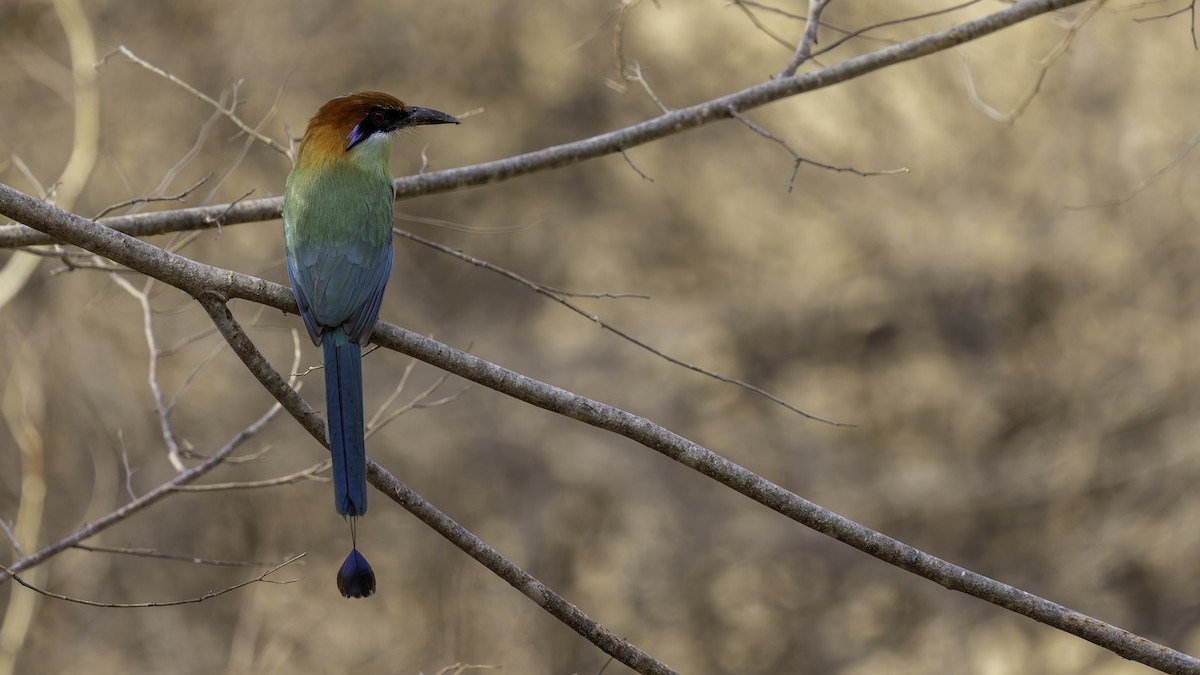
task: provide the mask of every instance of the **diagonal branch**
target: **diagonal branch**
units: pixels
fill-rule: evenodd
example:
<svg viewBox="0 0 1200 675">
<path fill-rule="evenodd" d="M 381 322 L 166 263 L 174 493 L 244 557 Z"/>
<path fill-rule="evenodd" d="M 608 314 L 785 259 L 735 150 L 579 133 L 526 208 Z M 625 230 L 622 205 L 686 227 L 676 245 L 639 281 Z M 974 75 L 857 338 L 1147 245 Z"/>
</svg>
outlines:
<svg viewBox="0 0 1200 675">
<path fill-rule="evenodd" d="M 755 133 L 783 147 L 793 157 L 793 171 L 789 180 L 788 192 L 792 192 L 799 168 L 805 163 L 827 170 L 839 173 L 848 173 L 862 177 L 905 174 L 911 171 L 906 167 L 874 171 L 865 171 L 852 167 L 836 166 L 814 161 L 802 156 L 785 140 L 777 136 L 740 113 L 733 112 L 734 118 Z"/>
<path fill-rule="evenodd" d="M 280 581 L 268 580 L 267 577 L 282 568 L 298 561 L 307 554 L 301 553 L 275 566 L 256 577 L 217 591 L 210 591 L 201 596 L 181 600 L 132 603 L 115 603 L 87 600 L 48 591 L 33 585 L 0 564 L 0 572 L 17 583 L 45 597 L 93 607 L 112 608 L 136 608 L 169 607 L 190 604 L 196 604 L 259 582 L 283 584 L 293 583 L 295 580 Z"/>
<path fill-rule="evenodd" d="M 522 401 L 634 440 L 804 525 L 888 563 L 951 589 L 971 595 L 1077 636 L 1127 658 L 1167 672 L 1200 672 L 1200 660 L 1053 602 L 940 559 L 823 508 L 697 444 L 646 419 L 528 377 L 391 324 L 379 322 L 372 335 L 372 341 Z M 254 375 L 315 438 L 324 439 L 323 421 L 261 356 L 228 313 L 226 298 L 244 298 L 295 314 L 294 300 L 286 288 L 254 277 L 202 264 L 64 211 L 0 184 L 0 212 L 61 240 L 97 253 L 183 290 L 199 300 L 228 341 Z M 557 617 L 561 611 L 575 621 L 590 621 L 584 614 L 514 566 L 481 541 L 431 506 L 372 461 L 368 466 L 369 482 L 494 571 L 503 570 L 507 581 Z M 620 638 L 602 632 L 593 642 L 618 658 Z M 568 624 L 592 640 L 591 623 Z"/>
<path fill-rule="evenodd" d="M 808 412 L 790 403 L 776 395 L 758 386 L 740 379 L 729 377 L 698 365 L 667 354 L 638 338 L 610 324 L 567 299 L 564 294 L 527 279 L 511 271 L 470 255 L 462 251 L 394 227 L 393 233 L 486 270 L 494 272 L 530 289 L 556 302 L 597 325 L 601 330 L 605 330 L 669 363 L 725 383 L 731 384 L 759 395 L 803 417 L 837 427 L 855 427 L 853 423 L 839 421 Z"/>
<path fill-rule="evenodd" d="M 563 167 L 611 154 L 731 117 L 736 113 L 811 91 L 826 88 L 892 66 L 952 48 L 1022 22 L 1036 16 L 1081 3 L 1086 0 L 1023 0 L 992 14 L 919 38 L 906 41 L 821 69 L 786 78 L 776 78 L 736 92 L 692 106 L 676 109 L 644 122 L 585 139 L 503 159 L 470 166 L 400 178 L 395 181 L 397 200 L 493 183 L 544 170 Z M 102 220 L 107 226 L 138 237 L 184 230 L 214 228 L 218 226 L 278 219 L 282 211 L 282 197 L 239 201 L 236 205 L 218 205 L 115 217 Z M 54 243 L 55 239 L 20 226 L 0 228 L 0 248 Z"/>
<path fill-rule="evenodd" d="M 866 34 L 883 28 L 926 19 L 959 11 L 982 1 L 983 0 L 967 0 L 955 5 L 897 19 L 889 20 L 880 22 L 850 31 L 846 31 L 842 37 L 830 44 L 819 50 L 814 54 L 818 56 L 830 52 L 845 43 L 856 38 L 872 39 L 890 41 L 885 38 L 865 38 Z"/>
<path fill-rule="evenodd" d="M 291 159 L 291 152 L 274 140 L 264 135 L 256 128 L 251 127 L 236 115 L 237 99 L 236 94 L 232 98 L 231 104 L 227 107 L 170 73 L 137 56 L 124 45 L 120 45 L 102 58 L 97 67 L 104 65 L 113 54 L 119 53 L 142 67 L 179 86 L 200 100 L 215 108 L 217 112 L 230 119 L 242 132 Z"/>
<path fill-rule="evenodd" d="M 1120 206 L 1132 200 L 1182 162 L 1187 156 L 1200 142 L 1200 132 L 1186 142 L 1169 161 L 1161 166 L 1148 176 L 1143 179 L 1126 194 L 1118 198 L 1101 202 L 1078 205 L 1069 205 L 1064 208 L 1071 210 L 1083 210 L 1105 208 Z"/>
<path fill-rule="evenodd" d="M 781 78 L 788 78 L 793 77 L 800 66 L 810 58 L 813 48 L 817 43 L 817 32 L 820 25 L 820 17 L 824 10 L 831 0 L 810 0 L 808 15 L 804 32 L 801 40 L 788 64 L 777 76 Z"/>
<path fill-rule="evenodd" d="M 976 106 L 993 120 L 1004 123 L 1011 123 L 1020 117 L 1039 92 L 1051 68 L 1061 56 L 1065 54 L 1078 32 L 1108 0 L 1094 0 L 1093 4 L 1084 9 L 1070 25 L 1057 45 L 1044 57 L 1040 60 L 1038 74 L 1029 88 L 1013 108 L 1007 112 L 1003 112 L 984 102 L 977 92 L 966 56 L 962 55 L 969 97 Z"/>
<path fill-rule="evenodd" d="M 89 552 L 131 556 L 191 563 L 191 564 L 221 567 L 273 567 L 279 563 L 213 559 L 209 559 L 186 555 L 163 553 L 151 548 L 114 547 L 94 545 L 76 544 L 72 548 Z M 187 487 L 181 487 L 178 491 L 186 491 Z"/>
<path fill-rule="evenodd" d="M 668 674 L 675 672 L 589 617 L 584 612 L 502 555 L 488 544 L 435 507 L 368 457 L 368 481 L 386 495 L 462 550 L 532 600 L 539 606 L 609 654 L 640 673 Z M 305 429 L 324 446 L 328 447 L 324 421 L 273 368 L 233 318 L 223 299 L 215 294 L 207 293 L 196 297 L 222 335 L 254 376 Z"/>
<path fill-rule="evenodd" d="M 168 460 L 177 472 L 183 472 L 186 468 L 182 460 L 182 453 L 170 421 L 170 414 L 173 406 L 167 404 L 160 385 L 158 375 L 159 361 L 161 354 L 158 348 L 153 322 L 153 312 L 150 302 L 150 291 L 153 281 L 148 281 L 142 290 L 135 289 L 133 284 L 118 275 L 110 273 L 110 279 L 138 301 L 143 315 L 143 331 L 148 350 L 149 367 L 148 372 L 148 382 L 153 396 L 161 434 L 168 451 Z"/>
<path fill-rule="evenodd" d="M 10 575 L 38 565 L 57 554 L 99 533 L 172 494 L 176 488 L 193 482 L 217 467 L 234 451 L 261 429 L 279 411 L 279 405 L 274 405 L 263 416 L 240 432 L 207 461 L 177 474 L 170 480 L 110 513 L 92 522 L 68 536 L 32 554 L 22 557 L 7 567 L 6 572 L 0 576 L 0 583 L 6 581 Z"/>
</svg>

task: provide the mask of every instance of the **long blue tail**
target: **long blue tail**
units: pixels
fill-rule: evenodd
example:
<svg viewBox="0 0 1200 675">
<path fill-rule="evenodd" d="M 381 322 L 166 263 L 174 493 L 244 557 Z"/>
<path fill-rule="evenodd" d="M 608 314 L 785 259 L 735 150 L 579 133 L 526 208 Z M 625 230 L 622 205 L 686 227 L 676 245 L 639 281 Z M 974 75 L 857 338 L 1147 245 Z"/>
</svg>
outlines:
<svg viewBox="0 0 1200 675">
<path fill-rule="evenodd" d="M 345 516 L 362 516 L 367 509 L 366 488 L 366 462 L 363 411 L 362 359 L 360 345 L 350 342 L 344 330 L 338 328 L 323 334 L 324 358 L 328 435 L 332 457 L 332 474 L 337 512 Z"/>
<path fill-rule="evenodd" d="M 362 380 L 362 357 L 360 345 L 351 342 L 343 329 L 338 328 L 324 334 L 323 339 L 327 413 L 327 429 L 332 459 L 332 477 L 334 485 L 335 507 L 340 514 L 351 518 L 352 549 L 337 574 L 337 586 L 343 597 L 360 598 L 369 596 L 375 591 L 376 583 L 373 570 L 355 546 L 355 517 L 364 515 L 367 507 L 366 492 L 366 464 Z"/>
</svg>

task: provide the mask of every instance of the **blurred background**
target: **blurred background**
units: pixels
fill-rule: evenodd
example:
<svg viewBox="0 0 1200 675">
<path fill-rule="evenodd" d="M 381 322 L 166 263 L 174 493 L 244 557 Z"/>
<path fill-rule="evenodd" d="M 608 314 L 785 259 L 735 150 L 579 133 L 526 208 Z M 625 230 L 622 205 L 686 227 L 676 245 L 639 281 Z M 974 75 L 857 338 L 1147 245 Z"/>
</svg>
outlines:
<svg viewBox="0 0 1200 675">
<path fill-rule="evenodd" d="M 840 429 L 805 419 L 752 393 L 676 367 L 511 281 L 401 238 L 382 317 L 523 373 L 645 416 L 828 508 L 938 556 L 1190 653 L 1200 652 L 1200 457 L 1200 256 L 1198 158 L 1188 156 L 1131 199 L 1137 185 L 1173 160 L 1197 132 L 1200 68 L 1186 17 L 1137 23 L 1176 7 L 1107 5 L 1084 26 L 1015 123 L 995 121 L 971 95 L 1004 112 L 1025 98 L 1078 8 L 928 58 L 746 113 L 811 160 L 868 171 L 907 168 L 910 173 L 866 178 L 802 165 L 790 191 L 791 155 L 734 121 L 714 124 L 627 152 L 645 180 L 619 155 L 486 187 L 399 203 L 397 225 L 559 289 L 651 296 L 576 302 L 669 355 L 762 387 L 812 413 L 857 425 Z M 810 531 L 638 445 L 451 378 L 430 397 L 456 400 L 405 414 L 370 438 L 367 453 L 420 493 L 608 627 L 683 673 L 1149 673 L 1091 644 L 905 573 Z M 120 45 L 216 99 L 238 82 L 239 114 L 262 129 L 285 145 L 325 99 L 367 87 L 457 115 L 482 108 L 457 128 L 426 128 L 398 140 L 393 172 L 459 167 L 591 136 L 655 116 L 653 101 L 620 78 L 614 34 L 667 105 L 680 108 L 766 80 L 791 54 L 729 2 L 632 4 L 617 31 L 618 2 L 485 3 L 388 1 L 134 3 L 94 0 L 82 9 L 98 58 Z M 507 673 L 600 673 L 608 657 L 378 494 L 358 536 L 380 579 L 376 597 L 345 602 L 333 582 L 349 540 L 323 481 L 264 489 L 176 495 L 87 542 L 214 559 L 275 562 L 304 551 L 304 562 L 277 574 L 294 585 L 256 584 L 201 604 L 157 609 L 100 609 L 41 599 L 2 583 L 0 645 L 10 672 L 269 673 L 433 673 L 454 662 L 495 665 Z M 70 270 L 48 259 L 0 312 L 0 519 L 13 524 L 27 553 L 57 540 L 173 476 L 147 381 L 148 351 L 139 303 L 102 271 Z M 74 140 L 71 57 L 59 12 L 47 1 L 3 0 L 0 16 L 0 181 L 34 194 L 61 176 Z M 100 113 L 97 157 L 71 208 L 85 215 L 152 191 L 197 142 L 212 107 L 119 54 L 95 71 Z M 190 382 L 170 418 L 181 444 L 211 454 L 273 403 L 236 359 L 219 341 L 200 307 L 158 284 L 150 294 L 164 396 Z M 260 571 L 69 550 L 28 574 L 45 589 L 102 602 L 189 599 L 254 577 Z M 281 194 L 289 160 L 219 119 L 163 193 L 173 195 L 213 172 L 187 205 Z M 181 251 L 201 261 L 286 283 L 279 221 L 207 230 Z M 241 451 L 258 459 L 217 469 L 206 482 L 270 479 L 312 466 L 325 451 L 283 414 Z M 298 318 L 235 301 L 233 310 L 280 371 L 289 371 Z M 1003 8 L 985 1 L 960 12 L 882 29 L 819 58 L 825 65 Z M 833 3 L 824 18 L 847 30 L 931 10 L 923 1 Z M 385 403 L 411 361 L 382 350 L 367 357 L 367 410 Z M 757 8 L 754 16 L 776 35 L 797 40 L 803 23 Z M 417 364 L 395 407 L 436 383 L 439 371 Z M 320 372 L 306 378 L 302 394 L 321 410 Z M 303 339 L 302 368 L 319 364 L 319 352 Z"/>
</svg>

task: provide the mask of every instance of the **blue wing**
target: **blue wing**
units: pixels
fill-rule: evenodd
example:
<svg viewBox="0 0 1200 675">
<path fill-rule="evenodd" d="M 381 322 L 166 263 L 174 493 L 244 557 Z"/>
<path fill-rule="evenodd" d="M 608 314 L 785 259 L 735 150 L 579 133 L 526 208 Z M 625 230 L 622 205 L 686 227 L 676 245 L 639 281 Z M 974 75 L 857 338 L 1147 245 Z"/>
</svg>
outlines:
<svg viewBox="0 0 1200 675">
<path fill-rule="evenodd" d="M 352 343 L 365 344 L 378 317 L 384 291 L 392 266 L 392 183 L 368 184 L 369 191 L 360 183 L 348 191 L 336 192 L 343 187 L 337 180 L 319 179 L 301 194 L 293 193 L 284 214 L 287 249 L 287 271 L 302 318 L 313 341 L 319 344 L 322 334 L 333 328 L 342 327 Z M 324 194 L 354 195 L 358 198 L 326 200 L 310 196 Z"/>
</svg>

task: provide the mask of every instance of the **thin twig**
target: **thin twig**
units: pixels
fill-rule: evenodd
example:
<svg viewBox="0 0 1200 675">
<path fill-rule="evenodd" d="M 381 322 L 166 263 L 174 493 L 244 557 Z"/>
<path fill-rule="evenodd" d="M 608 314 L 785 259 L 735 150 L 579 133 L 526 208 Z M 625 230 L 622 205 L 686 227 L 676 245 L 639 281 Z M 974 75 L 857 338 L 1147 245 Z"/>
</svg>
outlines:
<svg viewBox="0 0 1200 675">
<path fill-rule="evenodd" d="M 210 133 L 220 119 L 224 116 L 220 110 L 214 110 L 207 120 L 202 124 L 191 147 L 163 176 L 158 185 L 151 194 L 161 194 L 174 181 L 175 177 L 194 161 L 199 155 L 205 144 Z M 222 91 L 221 95 L 220 104 L 224 107 L 228 92 Z"/>
<path fill-rule="evenodd" d="M 1083 25 L 1105 4 L 1108 0 L 1096 0 L 1091 5 L 1087 6 L 1071 24 L 1057 45 L 1040 61 L 1038 75 L 1026 93 L 1009 112 L 1004 113 L 984 102 L 977 92 L 966 55 L 961 55 L 970 99 L 978 108 L 995 121 L 1006 123 L 1011 123 L 1018 119 L 1037 95 L 1051 67 L 1064 54 Z"/>
<path fill-rule="evenodd" d="M 384 417 L 379 415 L 385 411 L 382 406 L 380 410 L 366 427 L 366 438 L 370 438 L 391 422 L 406 413 L 414 409 L 426 409 L 440 406 L 458 399 L 467 389 L 466 387 L 454 393 L 438 399 L 428 400 L 431 395 L 448 379 L 448 375 L 442 374 L 434 383 L 418 394 L 406 404 L 388 412 Z M 389 405 L 399 391 L 398 389 L 388 400 L 384 405 Z"/>
<path fill-rule="evenodd" d="M 128 450 L 125 444 L 123 429 L 118 429 L 117 434 L 117 438 L 120 449 L 120 457 L 122 465 L 122 470 L 124 478 L 124 487 L 131 501 L 136 501 L 138 497 L 133 487 L 133 477 L 136 472 L 135 468 L 130 465 Z"/>
<path fill-rule="evenodd" d="M 182 600 L 132 603 L 113 603 L 88 600 L 60 594 L 44 590 L 28 583 L 15 573 L 4 566 L 0 564 L 0 571 L 19 584 L 45 597 L 93 607 L 114 608 L 140 608 L 167 607 L 199 603 L 259 582 L 278 584 L 290 584 L 300 579 L 293 579 L 278 581 L 265 578 L 284 567 L 292 564 L 304 557 L 306 553 L 301 553 L 273 567 L 257 577 L 217 591 L 211 591 L 201 596 Z"/>
<path fill-rule="evenodd" d="M 374 427 L 387 410 L 403 391 L 406 388 L 408 380 L 415 369 L 417 362 L 415 359 L 408 362 L 401 376 L 389 397 L 380 405 L 373 416 L 364 426 L 368 429 Z M 438 384 L 445 380 L 440 378 Z"/>
<path fill-rule="evenodd" d="M 234 100 L 228 108 L 174 75 L 169 73 L 136 55 L 124 45 L 121 45 L 102 57 L 97 67 L 104 65 L 114 53 L 120 53 L 135 63 L 179 86 L 215 109 L 229 119 L 245 133 L 251 136 L 292 160 L 290 152 L 273 139 L 262 134 L 248 125 L 235 114 L 236 100 Z"/>
<path fill-rule="evenodd" d="M 94 258 L 94 255 L 86 252 L 66 252 L 66 247 L 57 244 L 49 245 L 45 248 L 39 247 L 31 247 L 22 249 L 22 251 L 31 255 L 47 258 L 64 258 L 64 257 L 85 259 Z M 122 270 L 127 269 L 122 267 L 117 267 L 108 262 L 109 267 L 103 269 Z M 85 267 L 81 263 L 79 267 Z M 72 267 L 76 264 L 72 262 Z"/>
<path fill-rule="evenodd" d="M 737 111 L 731 111 L 732 117 L 759 135 L 780 145 L 793 157 L 794 165 L 788 186 L 788 191 L 792 193 L 799 167 L 805 163 L 824 169 L 841 173 L 850 173 L 862 177 L 881 176 L 903 174 L 911 172 L 907 167 L 876 171 L 864 171 L 851 167 L 841 167 L 813 161 L 802 156 L 783 139 L 776 136 L 761 126 L 753 122 Z"/>
<path fill-rule="evenodd" d="M 239 197 L 229 203 L 221 214 L 215 216 L 211 216 L 205 221 L 205 225 L 213 225 L 217 230 L 217 235 L 219 239 L 222 227 L 225 223 L 229 213 L 234 210 L 237 205 L 251 196 L 256 190 L 250 189 Z"/>
<path fill-rule="evenodd" d="M 484 541 L 443 513 L 368 457 L 368 481 L 386 495 L 554 616 L 609 654 L 639 672 L 660 675 L 674 674 L 672 670 L 589 617 L 537 579 L 504 557 Z M 198 300 L 231 347 L 254 376 L 311 436 L 328 448 L 324 421 L 274 369 L 245 333 L 226 307 L 224 298 L 219 293 L 197 292 Z"/>
<path fill-rule="evenodd" d="M 169 401 L 165 404 L 165 413 L 169 416 L 176 406 L 180 398 L 194 380 L 207 366 L 214 359 L 227 347 L 223 341 L 216 344 L 205 357 L 201 359 L 186 377 Z M 159 351 L 159 357 L 164 356 L 165 352 Z"/>
<path fill-rule="evenodd" d="M 188 196 L 206 182 L 212 177 L 212 173 L 209 172 L 192 186 L 175 195 L 163 196 L 149 196 L 137 197 L 113 204 L 107 207 L 94 216 L 93 219 L 98 219 L 117 209 L 140 204 L 165 201 L 173 201 L 181 203 L 185 203 Z"/>
<path fill-rule="evenodd" d="M 49 271 L 49 276 L 55 276 L 77 270 L 91 270 L 123 275 L 136 274 L 133 270 L 113 265 L 109 262 L 95 256 L 84 254 L 52 255 L 58 259 L 63 265 Z M 42 255 L 38 251 L 23 249 L 27 252 L 37 255 Z"/>
<path fill-rule="evenodd" d="M 661 99 L 655 92 L 646 79 L 639 63 L 635 61 L 630 63 L 623 73 L 624 77 L 627 81 L 633 81 L 639 84 L 663 114 L 669 113 L 671 110 Z"/>
<path fill-rule="evenodd" d="M 438 671 L 435 675 L 459 675 L 468 670 L 480 670 L 501 668 L 495 665 L 467 664 L 455 663 L 444 667 Z"/>
<path fill-rule="evenodd" d="M 814 53 L 813 56 L 819 56 L 829 52 L 855 38 L 867 37 L 866 34 L 879 29 L 922 20 L 959 11 L 984 0 L 967 0 L 967 1 L 948 7 L 902 18 L 875 23 L 847 33 L 842 37 Z M 883 38 L 869 38 L 891 43 L 896 41 Z"/>
<path fill-rule="evenodd" d="M 1194 50 L 1200 50 L 1200 43 L 1197 39 L 1197 23 L 1196 0 L 1190 0 L 1188 5 L 1180 9 L 1164 14 L 1155 16 L 1139 18 L 1134 19 L 1135 23 L 1140 23 L 1171 18 L 1186 13 L 1190 13 L 1191 17 L 1190 26 L 1190 33 Z"/>
<path fill-rule="evenodd" d="M 259 450 L 248 454 L 228 457 L 225 460 L 225 465 L 232 466 L 240 464 L 255 463 L 265 456 L 270 453 L 274 446 L 269 443 L 264 443 Z M 189 446 L 186 450 L 186 457 L 200 461 L 207 460 L 209 456 L 195 450 Z M 297 386 L 297 391 L 302 387 Z"/>
<path fill-rule="evenodd" d="M 253 128 L 254 135 L 249 135 L 239 151 L 224 170 L 204 198 L 203 203 L 210 201 L 224 182 L 242 162 L 256 139 L 260 130 L 273 118 L 277 111 L 286 87 L 287 79 L 285 76 L 285 81 L 278 89 L 272 104 L 259 123 Z M 253 189 L 243 195 L 239 200 L 243 199 L 252 194 Z M 233 106 L 236 106 L 236 92 L 233 97 L 234 101 Z M 220 235 L 220 227 L 218 227 L 218 239 Z M 239 133 L 232 138 L 236 138 Z"/>
<path fill-rule="evenodd" d="M 573 297 L 597 299 L 625 299 L 630 298 L 644 300 L 652 300 L 650 295 L 634 293 L 594 292 L 575 292 L 554 287 L 547 285 L 542 286 L 553 293 L 568 297 Z"/>
<path fill-rule="evenodd" d="M 293 484 L 307 480 L 313 480 L 324 481 L 318 475 L 330 467 L 330 461 L 326 460 L 303 470 L 275 478 L 252 481 L 231 482 L 181 486 L 175 489 L 179 492 L 208 492 L 237 490 L 258 489 Z"/>
<path fill-rule="evenodd" d="M 586 35 L 567 47 L 567 51 L 576 51 L 587 45 L 599 37 L 606 30 L 614 24 L 620 15 L 620 8 L 608 11 L 601 23 Z"/>
<path fill-rule="evenodd" d="M 181 339 L 175 343 L 168 347 L 161 348 L 159 351 L 161 357 L 173 356 L 186 347 L 198 342 L 217 333 L 215 328 L 209 327 L 193 334 Z M 178 312 L 195 306 L 189 303 L 169 313 L 161 310 L 155 310 L 155 315 L 162 316 Z"/>
<path fill-rule="evenodd" d="M 812 49 L 817 43 L 817 33 L 820 22 L 820 16 L 831 0 L 809 0 L 809 10 L 805 28 L 802 38 L 793 55 L 783 70 L 777 76 L 781 78 L 793 77 L 801 65 L 811 57 Z"/>
<path fill-rule="evenodd" d="M 146 548 L 114 547 L 80 544 L 76 544 L 70 548 L 91 552 L 124 555 L 190 563 L 209 566 L 246 567 L 270 567 L 279 564 L 275 563 L 243 561 L 234 561 L 202 558 L 184 555 L 163 553 L 154 549 Z"/>
<path fill-rule="evenodd" d="M 541 218 L 530 223 L 498 227 L 477 227 L 450 220 L 421 216 L 403 212 L 394 212 L 394 220 L 406 222 L 425 224 L 455 231 L 476 234 L 507 234 L 524 230 L 541 224 Z"/>
<path fill-rule="evenodd" d="M 465 262 L 501 275 L 526 287 L 558 303 L 594 323 L 603 330 L 610 332 L 665 361 L 722 382 L 734 385 L 762 396 L 806 418 L 840 427 L 853 427 L 857 425 L 837 421 L 810 413 L 757 386 L 739 379 L 725 376 L 697 365 L 669 355 L 624 331 L 609 324 L 596 315 L 587 311 L 546 287 L 490 262 L 469 255 L 462 251 L 399 229 L 393 228 L 394 233 Z"/>
<path fill-rule="evenodd" d="M 30 555 L 22 557 L 9 566 L 5 576 L 0 576 L 0 584 L 7 578 L 7 573 L 17 573 L 40 564 L 51 557 L 91 537 L 128 518 L 174 493 L 178 486 L 190 484 L 221 464 L 231 453 L 252 437 L 272 419 L 281 407 L 277 402 L 264 415 L 237 434 L 210 459 L 182 472 L 136 499 L 100 518 L 85 525 L 71 534 Z"/>
<path fill-rule="evenodd" d="M 622 149 L 621 154 L 626 162 L 639 177 L 648 182 L 654 182 L 653 178 L 652 178 L 639 169 L 633 162 L 624 149 Z"/>
<path fill-rule="evenodd" d="M 24 556 L 23 551 L 18 539 L 16 537 L 11 528 L 11 524 L 0 517 L 0 531 L 3 531 L 9 539 L 15 555 L 18 557 Z"/>
<path fill-rule="evenodd" d="M 623 0 L 620 4 L 615 21 L 612 23 L 613 33 L 612 47 L 618 73 L 624 73 L 626 69 L 626 60 L 624 50 L 624 38 L 626 25 L 630 15 L 642 0 Z M 657 0 L 654 1 L 657 7 Z"/>
<path fill-rule="evenodd" d="M 399 178 L 394 183 L 398 200 L 498 182 L 540 171 L 559 168 L 628 149 L 730 117 L 730 108 L 741 112 L 796 95 L 827 88 L 897 64 L 907 62 L 961 45 L 1046 13 L 1085 2 L 1081 0 L 1023 0 L 987 16 L 858 56 L 816 71 L 801 73 L 789 78 L 776 78 L 702 103 L 678 109 L 646 121 L 589 138 L 481 164 Z M 237 204 L 179 209 L 173 211 L 104 218 L 101 223 L 115 230 L 140 237 L 177 231 L 212 228 L 219 222 L 223 225 L 280 219 L 282 211 L 282 197 L 247 200 Z M 53 237 L 21 225 L 0 227 L 0 249 L 54 243 Z"/>
<path fill-rule="evenodd" d="M 19 155 L 13 153 L 10 157 L 13 164 L 21 174 L 34 188 L 39 197 L 43 199 L 48 199 L 48 191 L 40 182 L 32 171 Z"/>
<path fill-rule="evenodd" d="M 179 446 L 169 419 L 172 406 L 167 404 L 158 379 L 158 367 L 159 355 L 153 323 L 153 314 L 148 293 L 155 280 L 147 280 L 144 288 L 139 291 L 126 279 L 118 275 L 110 275 L 110 279 L 132 296 L 141 305 L 143 318 L 143 331 L 148 350 L 149 367 L 148 372 L 148 381 L 153 397 L 161 434 L 168 451 L 168 459 L 177 472 L 182 473 L 186 468 L 183 463 Z"/>
<path fill-rule="evenodd" d="M 816 505 L 707 449 L 641 417 L 536 380 L 390 324 L 378 322 L 372 334 L 372 342 L 416 358 L 471 381 L 539 407 L 634 440 L 802 524 L 890 564 L 954 590 L 965 593 L 1090 641 L 1123 657 L 1168 672 L 1200 672 L 1200 660 L 1071 609 L 935 557 Z M 298 312 L 292 294 L 285 287 L 233 271 L 216 268 L 168 252 L 0 185 L 0 212 L 66 243 L 86 248 L 173 285 L 197 298 L 248 369 L 313 437 L 325 443 L 324 421 L 266 361 L 231 316 L 225 304 L 228 298 L 245 298 L 290 313 Z M 672 672 L 595 622 L 436 509 L 373 461 L 368 460 L 368 481 L 577 632 L 639 672 Z M 66 545 L 84 539 L 99 526 L 94 524 L 76 533 Z M 53 553 L 39 553 L 22 560 L 34 565 Z M 108 517 L 99 524 L 109 526 L 115 517 Z"/>
<path fill-rule="evenodd" d="M 776 42 L 790 51 L 795 50 L 796 45 L 769 29 L 750 8 L 751 3 L 745 2 L 741 0 L 733 0 L 733 4 L 747 16 L 755 27 Z M 796 15 L 786 15 L 794 18 Z"/>
<path fill-rule="evenodd" d="M 1070 210 L 1084 210 L 1115 207 L 1125 204 L 1133 199 L 1164 176 L 1167 172 L 1181 163 L 1186 157 L 1200 142 L 1200 132 L 1194 136 L 1178 150 L 1173 158 L 1141 181 L 1127 194 L 1120 198 L 1103 202 L 1080 205 L 1069 205 L 1064 208 Z"/>
</svg>

